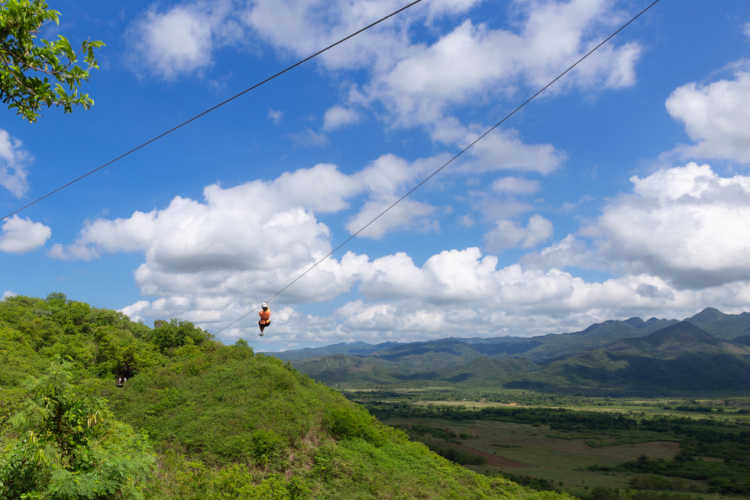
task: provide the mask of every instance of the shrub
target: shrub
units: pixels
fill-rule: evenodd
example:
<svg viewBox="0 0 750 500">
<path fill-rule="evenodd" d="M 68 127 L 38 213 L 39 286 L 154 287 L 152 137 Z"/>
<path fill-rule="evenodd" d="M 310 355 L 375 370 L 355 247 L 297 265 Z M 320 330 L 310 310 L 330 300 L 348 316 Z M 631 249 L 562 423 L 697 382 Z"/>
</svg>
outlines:
<svg viewBox="0 0 750 500">
<path fill-rule="evenodd" d="M 282 452 L 286 449 L 287 444 L 284 439 L 275 432 L 270 430 L 259 429 L 252 432 L 250 439 L 250 454 L 257 463 L 263 466 L 266 466 L 280 456 Z"/>
<path fill-rule="evenodd" d="M 327 419 L 327 427 L 332 436 L 338 439 L 344 439 L 361 438 L 374 444 L 378 445 L 382 444 L 383 438 L 382 434 L 378 428 L 376 420 L 368 413 L 364 410 L 354 407 L 341 407 L 332 409 L 328 412 Z"/>
<path fill-rule="evenodd" d="M 335 477 L 336 466 L 335 459 L 335 444 L 331 443 L 326 443 L 319 447 L 314 457 L 314 472 L 325 481 L 327 481 Z"/>
<path fill-rule="evenodd" d="M 146 438 L 133 432 L 132 427 L 115 421 L 104 400 L 84 396 L 70 384 L 70 375 L 65 366 L 53 365 L 48 376 L 35 381 L 30 388 L 27 407 L 10 419 L 20 437 L 10 442 L 0 457 L 0 498 L 8 499 L 35 498 L 65 499 L 106 498 L 142 499 L 141 486 L 149 476 L 155 460 Z"/>
</svg>

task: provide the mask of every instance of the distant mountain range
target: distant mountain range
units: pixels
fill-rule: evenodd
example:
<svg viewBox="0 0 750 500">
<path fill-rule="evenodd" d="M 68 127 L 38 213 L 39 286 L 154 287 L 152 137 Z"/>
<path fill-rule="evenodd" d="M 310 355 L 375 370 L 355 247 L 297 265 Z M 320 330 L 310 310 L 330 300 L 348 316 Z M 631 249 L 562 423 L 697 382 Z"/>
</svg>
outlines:
<svg viewBox="0 0 750 500">
<path fill-rule="evenodd" d="M 600 348 L 584 352 L 549 363 L 541 369 L 522 375 L 504 386 L 512 388 L 523 388 L 559 392 L 569 392 L 573 387 L 579 392 L 603 394 L 658 394 L 725 391 L 734 392 L 750 390 L 750 346 L 719 339 L 688 321 L 683 321 L 659 330 L 645 337 L 624 339 Z"/>
<path fill-rule="evenodd" d="M 450 338 L 426 342 L 367 344 L 362 342 L 275 353 L 278 357 L 290 361 L 301 371 L 327 384 L 342 387 L 396 387 L 432 385 L 485 388 L 522 388 L 557 392 L 599 394 L 664 394 L 727 391 L 734 392 L 750 389 L 750 312 L 731 316 L 711 307 L 683 321 L 652 318 L 646 321 L 638 318 L 594 324 L 579 332 L 532 337 L 466 338 Z"/>
</svg>

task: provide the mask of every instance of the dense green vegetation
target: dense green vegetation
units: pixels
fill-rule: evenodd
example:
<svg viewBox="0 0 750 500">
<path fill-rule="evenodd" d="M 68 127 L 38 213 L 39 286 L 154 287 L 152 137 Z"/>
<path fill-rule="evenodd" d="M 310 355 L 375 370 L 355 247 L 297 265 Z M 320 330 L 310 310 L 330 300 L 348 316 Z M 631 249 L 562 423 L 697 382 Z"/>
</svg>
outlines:
<svg viewBox="0 0 750 500">
<path fill-rule="evenodd" d="M 279 359 L 254 353 L 243 340 L 230 347 L 215 341 L 209 334 L 185 321 L 157 322 L 154 329 L 131 321 L 118 312 L 93 308 L 54 293 L 44 300 L 16 296 L 0 302 L 0 498 L 181 498 L 558 498 L 557 493 L 528 490 L 503 478 L 482 476 L 430 452 L 424 444 L 410 441 L 405 433 L 379 423 L 365 409 L 300 373 Z M 117 387 L 114 380 L 126 377 L 123 387 Z"/>
<path fill-rule="evenodd" d="M 133 498 L 141 497 L 143 485 L 155 460 L 145 436 L 135 434 L 130 426 L 116 421 L 102 399 L 81 394 L 71 382 L 71 375 L 64 364 L 52 363 L 48 374 L 32 382 L 29 387 L 29 398 L 20 411 L 11 419 L 10 440 L 0 461 L 0 497 L 5 498 L 108 498 L 116 497 Z"/>
</svg>

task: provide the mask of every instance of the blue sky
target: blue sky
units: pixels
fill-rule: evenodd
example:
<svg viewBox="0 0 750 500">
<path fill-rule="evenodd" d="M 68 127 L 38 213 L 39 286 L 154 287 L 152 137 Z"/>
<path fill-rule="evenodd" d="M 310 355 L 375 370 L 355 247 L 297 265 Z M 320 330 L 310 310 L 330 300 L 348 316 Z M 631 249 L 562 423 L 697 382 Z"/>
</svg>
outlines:
<svg viewBox="0 0 750 500">
<path fill-rule="evenodd" d="M 351 341 L 405 341 L 452 336 L 532 335 L 573 330 L 604 319 L 638 316 L 683 317 L 710 305 L 732 312 L 750 309 L 750 172 L 750 4 L 744 1 L 664 0 L 636 24 L 348 246 L 297 283 L 272 304 L 274 324 L 266 338 L 257 338 L 256 307 L 606 35 L 648 2 L 603 0 L 427 1 L 0 225 L 0 294 L 42 296 L 57 290 L 100 307 L 116 308 L 143 322 L 175 317 L 193 321 L 229 342 L 245 337 L 256 349 L 273 350 Z M 0 116 L 0 211 L 5 213 L 400 6 L 402 1 L 199 0 L 172 2 L 49 2 L 63 14 L 59 28 L 46 27 L 44 37 L 63 33 L 76 44 L 88 37 L 108 44 L 99 53 L 100 68 L 85 86 L 96 106 L 67 115 L 52 109 L 32 125 L 5 109 Z"/>
</svg>

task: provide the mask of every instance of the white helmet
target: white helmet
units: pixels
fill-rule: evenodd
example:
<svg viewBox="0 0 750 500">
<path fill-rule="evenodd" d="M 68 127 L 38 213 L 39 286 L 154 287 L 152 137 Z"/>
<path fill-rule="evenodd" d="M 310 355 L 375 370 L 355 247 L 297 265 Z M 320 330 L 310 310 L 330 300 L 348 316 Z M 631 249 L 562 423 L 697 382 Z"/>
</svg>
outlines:
<svg viewBox="0 0 750 500">
<path fill-rule="evenodd" d="M 261 306 L 263 310 L 268 308 L 268 304 L 265 302 L 263 302 Z"/>
</svg>

